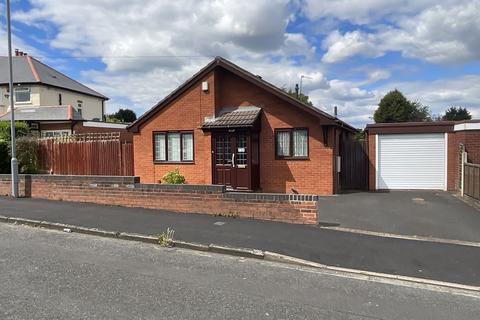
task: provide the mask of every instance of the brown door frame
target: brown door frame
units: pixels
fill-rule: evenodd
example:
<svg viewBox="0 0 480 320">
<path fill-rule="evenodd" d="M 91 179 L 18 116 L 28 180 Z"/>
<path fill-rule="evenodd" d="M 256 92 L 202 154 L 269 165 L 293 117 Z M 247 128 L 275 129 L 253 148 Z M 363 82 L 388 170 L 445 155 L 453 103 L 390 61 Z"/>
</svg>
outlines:
<svg viewBox="0 0 480 320">
<path fill-rule="evenodd" d="M 230 185 L 234 190 L 247 191 L 252 191 L 252 178 L 253 170 L 252 172 L 251 151 L 251 134 L 250 130 L 236 129 L 226 129 L 222 130 L 217 130 L 212 132 L 212 143 L 212 180 L 213 184 L 216 184 L 218 180 L 217 181 L 216 154 L 217 150 L 216 137 L 219 135 L 229 135 L 231 153 L 234 157 L 234 161 L 231 166 L 230 173 Z M 247 159 L 246 169 L 248 170 L 247 176 L 247 186 L 238 187 L 238 175 L 239 169 L 237 165 L 237 139 L 239 133 L 245 133 L 246 137 Z"/>
</svg>

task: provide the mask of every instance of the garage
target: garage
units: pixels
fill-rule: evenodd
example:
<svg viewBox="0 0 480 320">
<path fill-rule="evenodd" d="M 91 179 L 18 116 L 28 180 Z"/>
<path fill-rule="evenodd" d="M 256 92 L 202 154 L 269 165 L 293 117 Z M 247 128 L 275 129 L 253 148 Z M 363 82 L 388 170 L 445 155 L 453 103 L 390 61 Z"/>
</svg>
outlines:
<svg viewBox="0 0 480 320">
<path fill-rule="evenodd" d="M 377 135 L 377 153 L 376 157 L 377 161 L 376 183 L 377 189 L 435 189 L 446 190 L 446 183 L 447 135 L 444 133 L 423 133 L 421 134 L 381 134 Z"/>
<path fill-rule="evenodd" d="M 454 190 L 457 182 L 458 173 L 457 169 L 458 155 L 458 147 L 454 129 L 455 121 L 432 121 L 428 122 L 383 123 L 369 124 L 366 128 L 368 148 L 368 182 L 369 190 L 413 190 L 417 189 L 430 190 Z"/>
</svg>

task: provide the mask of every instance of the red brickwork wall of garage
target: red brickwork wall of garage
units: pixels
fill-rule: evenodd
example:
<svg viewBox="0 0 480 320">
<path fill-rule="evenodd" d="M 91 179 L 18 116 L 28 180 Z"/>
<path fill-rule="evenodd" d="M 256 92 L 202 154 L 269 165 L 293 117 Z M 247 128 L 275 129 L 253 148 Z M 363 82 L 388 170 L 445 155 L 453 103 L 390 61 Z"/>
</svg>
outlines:
<svg viewBox="0 0 480 320">
<path fill-rule="evenodd" d="M 55 176 L 33 175 L 31 176 L 21 176 L 19 188 L 21 196 L 46 199 L 92 203 L 168 210 L 178 212 L 225 215 L 302 224 L 315 224 L 317 219 L 316 208 L 318 197 L 311 195 L 274 195 L 252 194 L 226 194 L 223 186 L 201 185 L 150 185 L 134 183 L 139 179 L 134 177 L 78 176 Z M 11 190 L 10 175 L 0 175 L 0 195 L 9 195 Z M 274 197 L 284 197 L 279 201 Z"/>
<path fill-rule="evenodd" d="M 372 191 L 376 190 L 376 135 L 372 134 L 367 135 L 368 143 L 368 155 L 369 163 L 368 172 L 369 170 L 368 177 L 369 177 L 368 186 L 369 190 Z"/>
<path fill-rule="evenodd" d="M 465 149 L 468 154 L 468 162 L 476 164 L 480 164 L 480 130 L 467 130 L 463 131 L 459 131 L 455 132 L 457 145 L 461 142 L 465 147 Z"/>
</svg>

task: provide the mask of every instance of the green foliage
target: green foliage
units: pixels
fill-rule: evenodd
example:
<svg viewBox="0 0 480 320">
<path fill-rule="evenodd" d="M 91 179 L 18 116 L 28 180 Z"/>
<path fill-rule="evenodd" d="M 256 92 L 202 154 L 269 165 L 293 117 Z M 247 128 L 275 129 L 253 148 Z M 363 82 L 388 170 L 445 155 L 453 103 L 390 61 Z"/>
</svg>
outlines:
<svg viewBox="0 0 480 320">
<path fill-rule="evenodd" d="M 374 119 L 376 123 L 395 122 L 424 121 L 431 121 L 429 106 L 424 106 L 417 102 L 411 102 L 399 91 L 395 89 L 386 94 L 381 100 L 377 109 L 374 114 Z"/>
<path fill-rule="evenodd" d="M 286 92 L 289 95 L 306 104 L 310 106 L 313 106 L 313 103 L 310 101 L 309 96 L 302 93 L 299 93 L 298 97 L 296 93 L 294 90 L 290 89 L 286 90 L 288 89 L 283 88 L 282 90 Z"/>
<path fill-rule="evenodd" d="M 470 113 L 466 108 L 458 107 L 450 107 L 442 118 L 442 120 L 449 121 L 454 121 L 469 120 L 473 119 Z"/>
<path fill-rule="evenodd" d="M 366 136 L 366 134 L 365 130 L 361 129 L 357 129 L 359 130 L 355 133 L 354 138 L 356 140 L 364 140 Z"/>
<path fill-rule="evenodd" d="M 178 168 L 176 168 L 173 170 L 168 172 L 162 177 L 161 182 L 161 183 L 168 184 L 184 184 L 185 182 L 185 177 L 180 173 Z"/>
<path fill-rule="evenodd" d="M 420 102 L 416 101 L 415 102 L 411 102 L 411 103 L 413 107 L 413 116 L 411 121 L 417 122 L 426 121 L 432 121 L 431 112 L 429 107 L 421 104 Z"/>
<path fill-rule="evenodd" d="M 10 121 L 0 121 L 0 141 L 10 141 L 11 139 L 11 134 Z M 27 136 L 30 132 L 28 125 L 26 122 L 19 121 L 15 121 L 16 137 L 19 138 L 17 137 Z"/>
<path fill-rule="evenodd" d="M 136 114 L 133 110 L 120 108 L 118 111 L 112 114 L 106 116 L 106 122 L 117 123 L 129 123 L 134 122 L 137 118 Z"/>
<path fill-rule="evenodd" d="M 172 247 L 173 245 L 174 230 L 168 227 L 166 231 L 159 235 L 158 239 L 158 243 L 163 247 Z"/>
<path fill-rule="evenodd" d="M 18 167 L 19 173 L 27 174 L 31 174 L 38 173 L 39 163 L 38 165 L 38 160 L 39 144 L 37 138 L 29 136 L 19 137 L 16 141 L 17 153 Z M 11 149 L 9 151 L 10 155 L 11 155 Z"/>
</svg>

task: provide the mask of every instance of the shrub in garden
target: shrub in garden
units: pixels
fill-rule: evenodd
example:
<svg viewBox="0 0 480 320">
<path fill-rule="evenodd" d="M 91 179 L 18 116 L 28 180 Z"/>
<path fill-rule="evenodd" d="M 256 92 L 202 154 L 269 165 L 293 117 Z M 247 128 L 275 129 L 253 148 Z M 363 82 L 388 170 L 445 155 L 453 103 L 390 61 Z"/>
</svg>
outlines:
<svg viewBox="0 0 480 320">
<path fill-rule="evenodd" d="M 39 145 L 37 137 L 28 136 L 24 136 L 16 139 L 17 153 L 18 167 L 19 173 L 28 174 L 33 174 L 38 172 L 38 159 Z"/>
<path fill-rule="evenodd" d="M 185 182 L 185 177 L 180 173 L 178 168 L 176 168 L 173 170 L 168 172 L 162 177 L 161 182 L 161 183 L 168 184 L 184 184 Z"/>
</svg>

